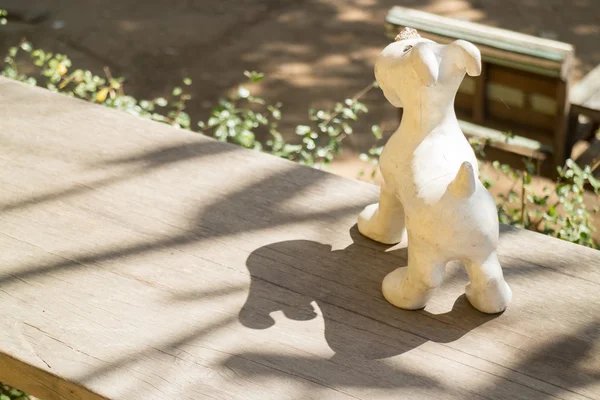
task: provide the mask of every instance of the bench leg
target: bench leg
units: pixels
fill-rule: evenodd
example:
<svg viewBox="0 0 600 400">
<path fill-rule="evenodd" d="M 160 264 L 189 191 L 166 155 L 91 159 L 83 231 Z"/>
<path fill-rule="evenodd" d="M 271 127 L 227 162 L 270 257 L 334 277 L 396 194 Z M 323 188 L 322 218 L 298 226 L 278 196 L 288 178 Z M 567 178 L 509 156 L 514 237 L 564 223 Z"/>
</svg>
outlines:
<svg viewBox="0 0 600 400">
<path fill-rule="evenodd" d="M 565 140 L 565 159 L 570 158 L 574 145 L 577 140 L 579 125 L 579 116 L 576 114 L 570 114 L 568 121 L 568 125 L 567 132 Z"/>
</svg>

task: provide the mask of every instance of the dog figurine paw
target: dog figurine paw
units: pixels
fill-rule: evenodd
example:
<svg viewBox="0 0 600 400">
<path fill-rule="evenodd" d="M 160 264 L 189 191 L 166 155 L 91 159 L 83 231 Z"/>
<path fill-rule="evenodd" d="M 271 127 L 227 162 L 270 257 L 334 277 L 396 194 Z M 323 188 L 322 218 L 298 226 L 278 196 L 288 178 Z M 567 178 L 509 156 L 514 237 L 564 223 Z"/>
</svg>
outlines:
<svg viewBox="0 0 600 400">
<path fill-rule="evenodd" d="M 460 40 L 444 45 L 420 37 L 414 29 L 406 29 L 382 51 L 375 64 L 375 77 L 387 100 L 396 107 L 403 108 L 402 123 L 386 144 L 380 158 L 380 168 L 384 182 L 381 188 L 379 203 L 367 206 L 358 218 L 358 229 L 363 235 L 388 245 L 408 239 L 408 267 L 395 270 L 385 277 L 382 286 L 383 296 L 395 306 L 410 310 L 424 308 L 435 288 L 442 284 L 446 264 L 452 260 L 461 260 L 466 267 L 470 281 L 465 289 L 466 297 L 475 308 L 485 313 L 497 313 L 505 310 L 512 297 L 511 290 L 505 281 L 496 253 L 499 237 L 499 225 L 494 200 L 478 178 L 478 164 L 473 150 L 460 129 L 454 110 L 455 95 L 465 75 L 476 76 L 481 73 L 481 54 L 472 43 Z"/>
</svg>

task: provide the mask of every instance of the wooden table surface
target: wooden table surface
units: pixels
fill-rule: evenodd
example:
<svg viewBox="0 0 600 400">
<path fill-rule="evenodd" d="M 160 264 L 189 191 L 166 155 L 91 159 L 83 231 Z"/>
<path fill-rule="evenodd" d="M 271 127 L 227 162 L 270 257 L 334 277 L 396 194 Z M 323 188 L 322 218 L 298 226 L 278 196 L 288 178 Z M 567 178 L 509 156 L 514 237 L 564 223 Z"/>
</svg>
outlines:
<svg viewBox="0 0 600 400">
<path fill-rule="evenodd" d="M 94 398 L 145 399 L 501 399 L 600 399 L 600 252 L 530 232 L 502 226 L 500 258 L 515 298 L 504 315 L 488 316 L 473 309 L 463 297 L 466 275 L 460 263 L 449 264 L 447 279 L 425 310 L 413 312 L 394 308 L 381 297 L 380 284 L 386 273 L 407 263 L 407 249 L 382 246 L 359 235 L 354 224 L 359 210 L 377 198 L 377 187 L 345 179 L 256 152 L 245 150 L 109 109 L 2 79 L 0 94 L 0 379 L 47 400 Z"/>
</svg>

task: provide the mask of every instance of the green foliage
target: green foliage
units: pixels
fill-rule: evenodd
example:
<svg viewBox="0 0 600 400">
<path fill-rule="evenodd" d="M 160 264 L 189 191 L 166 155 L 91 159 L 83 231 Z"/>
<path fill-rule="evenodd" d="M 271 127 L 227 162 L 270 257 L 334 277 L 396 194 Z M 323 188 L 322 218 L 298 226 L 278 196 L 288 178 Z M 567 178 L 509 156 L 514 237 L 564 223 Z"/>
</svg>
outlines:
<svg viewBox="0 0 600 400">
<path fill-rule="evenodd" d="M 263 79 L 265 74 L 246 71 L 247 83 L 240 86 L 225 99 L 221 99 L 218 104 L 212 111 L 208 121 L 199 122 L 198 126 L 202 132 L 208 133 L 220 140 L 237 144 L 246 148 L 264 151 L 302 164 L 319 168 L 330 163 L 341 150 L 341 142 L 353 132 L 352 124 L 358 120 L 359 115 L 368 111 L 365 105 L 358 101 L 374 85 L 371 84 L 352 98 L 347 99 L 342 103 L 336 103 L 332 110 L 309 110 L 308 123 L 296 127 L 295 131 L 297 138 L 291 142 L 286 141 L 279 129 L 279 122 L 282 118 L 281 103 L 267 104 L 264 99 L 252 95 L 250 87 Z M 268 139 L 261 142 L 256 138 L 261 134 Z"/>
<path fill-rule="evenodd" d="M 36 400 L 36 398 L 32 396 L 28 395 L 21 391 L 17 389 L 11 387 L 1 382 L 0 383 L 0 400 Z"/>
<path fill-rule="evenodd" d="M 45 87 L 50 90 L 104 105 L 108 107 L 118 109 L 140 117 L 145 117 L 185 129 L 190 129 L 191 123 L 191 117 L 185 112 L 186 102 L 192 97 L 180 87 L 174 87 L 168 100 L 164 98 L 158 98 L 150 100 L 139 100 L 124 93 L 124 78 L 114 78 L 108 68 L 104 68 L 104 76 L 97 75 L 87 70 L 71 69 L 72 65 L 71 61 L 67 56 L 36 49 L 27 41 L 22 41 L 19 46 L 11 47 L 4 59 L 2 74 L 6 77 L 34 85 Z M 36 68 L 36 73 L 32 74 L 21 73 L 21 64 Z M 185 78 L 183 82 L 184 88 L 192 84 L 190 78 Z"/>
<path fill-rule="evenodd" d="M 531 178 L 535 171 L 535 167 L 531 161 L 526 160 L 524 170 L 516 170 L 505 164 L 494 162 L 493 166 L 499 171 L 509 177 L 514 183 L 513 187 L 506 193 L 499 195 L 497 200 L 499 220 L 503 223 L 513 225 L 547 234 L 565 240 L 594 248 L 598 247 L 592 236 L 596 229 L 593 224 L 592 216 L 584 201 L 584 194 L 586 186 L 592 188 L 597 197 L 600 193 L 600 182 L 593 177 L 589 165 L 582 169 L 573 160 L 568 159 L 564 167 L 558 167 L 559 177 L 554 188 L 544 187 L 540 189 L 533 186 Z"/>
</svg>

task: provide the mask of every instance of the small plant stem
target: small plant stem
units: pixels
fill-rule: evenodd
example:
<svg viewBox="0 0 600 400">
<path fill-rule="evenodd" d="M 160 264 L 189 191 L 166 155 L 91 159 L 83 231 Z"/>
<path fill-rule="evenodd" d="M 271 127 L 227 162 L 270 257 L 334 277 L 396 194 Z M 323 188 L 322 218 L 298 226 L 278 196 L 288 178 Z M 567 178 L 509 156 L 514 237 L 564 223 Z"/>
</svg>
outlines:
<svg viewBox="0 0 600 400">
<path fill-rule="evenodd" d="M 367 93 L 374 87 L 376 83 L 377 82 L 373 81 L 358 92 L 352 97 L 352 101 L 356 101 L 362 97 Z M 328 119 L 323 122 L 323 126 L 328 126 L 329 123 L 341 113 L 342 112 L 334 112 Z"/>
<path fill-rule="evenodd" d="M 106 76 L 109 82 L 109 86 L 112 87 L 112 85 L 113 77 L 109 67 L 107 66 L 106 65 L 103 69 Z M 117 89 L 120 96 L 124 96 L 124 92 L 122 83 L 120 83 Z"/>
<path fill-rule="evenodd" d="M 543 216 L 541 217 L 533 223 L 529 224 L 534 227 L 539 231 L 539 226 L 541 223 L 543 219 Z M 560 201 L 556 201 L 551 207 L 555 209 L 560 205 Z"/>
<path fill-rule="evenodd" d="M 506 204 L 506 203 L 508 200 L 508 196 L 509 195 L 505 196 L 504 200 L 500 206 L 499 205 L 498 210 L 502 209 Z M 516 180 L 514 180 L 512 185 L 508 192 L 510 196 L 511 191 L 512 193 L 518 181 Z"/>
<path fill-rule="evenodd" d="M 188 98 L 187 95 L 186 95 L 182 93 L 179 98 L 179 101 L 177 109 L 175 114 L 172 120 L 172 125 L 176 124 L 176 122 L 179 117 L 185 108 L 185 103 Z"/>
</svg>

